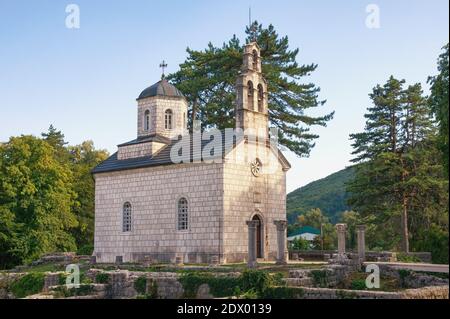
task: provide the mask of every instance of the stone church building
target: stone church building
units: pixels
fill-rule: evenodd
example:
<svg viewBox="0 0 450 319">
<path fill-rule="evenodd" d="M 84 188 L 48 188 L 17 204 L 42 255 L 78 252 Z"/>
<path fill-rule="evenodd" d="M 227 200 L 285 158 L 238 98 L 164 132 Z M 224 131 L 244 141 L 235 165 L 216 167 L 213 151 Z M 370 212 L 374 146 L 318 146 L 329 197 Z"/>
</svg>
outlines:
<svg viewBox="0 0 450 319">
<path fill-rule="evenodd" d="M 245 45 L 242 67 L 236 82 L 236 128 L 243 130 L 244 134 L 234 136 L 231 144 L 224 142 L 219 151 L 215 152 L 214 161 L 193 160 L 194 150 L 188 161 L 176 162 L 172 159 L 177 142 L 185 136 L 192 144 L 194 134 L 187 131 L 188 104 L 182 93 L 164 78 L 141 93 L 137 100 L 137 139 L 118 145 L 118 151 L 92 171 L 95 181 L 95 242 L 94 255 L 98 263 L 133 262 L 232 263 L 249 261 L 249 246 L 258 260 L 272 261 L 285 257 L 285 232 L 280 236 L 286 225 L 286 173 L 291 166 L 281 152 L 270 144 L 267 95 L 267 84 L 262 74 L 260 50 L 256 42 Z M 253 129 L 261 133 L 254 139 L 247 133 Z M 200 148 L 205 150 L 208 141 L 202 140 Z M 219 131 L 225 141 L 226 133 Z"/>
</svg>

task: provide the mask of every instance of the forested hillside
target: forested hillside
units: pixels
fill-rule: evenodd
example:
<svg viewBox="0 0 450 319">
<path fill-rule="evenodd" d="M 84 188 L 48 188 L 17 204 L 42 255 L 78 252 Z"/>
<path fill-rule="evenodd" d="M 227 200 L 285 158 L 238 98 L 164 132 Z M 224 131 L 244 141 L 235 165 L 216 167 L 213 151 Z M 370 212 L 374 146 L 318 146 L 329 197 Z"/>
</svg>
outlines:
<svg viewBox="0 0 450 319">
<path fill-rule="evenodd" d="M 297 216 L 305 213 L 311 209 L 320 208 L 323 213 L 330 218 L 331 222 L 335 222 L 338 220 L 341 213 L 349 209 L 346 203 L 347 197 L 345 184 L 354 177 L 354 167 L 348 167 L 324 178 L 313 182 L 292 192 L 287 195 L 287 211 L 289 223 L 292 223 L 296 220 Z"/>
</svg>

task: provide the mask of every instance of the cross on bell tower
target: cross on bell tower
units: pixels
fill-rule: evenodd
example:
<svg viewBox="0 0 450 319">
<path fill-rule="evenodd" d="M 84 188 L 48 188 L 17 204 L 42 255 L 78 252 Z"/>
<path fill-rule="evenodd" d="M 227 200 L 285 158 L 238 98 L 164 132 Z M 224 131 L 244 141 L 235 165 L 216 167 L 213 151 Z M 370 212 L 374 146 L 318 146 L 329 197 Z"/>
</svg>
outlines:
<svg viewBox="0 0 450 319">
<path fill-rule="evenodd" d="M 162 74 L 161 78 L 164 79 L 165 77 L 165 68 L 168 66 L 166 62 L 165 61 L 164 59 L 161 64 L 160 63 L 159 67 L 162 68 Z"/>
</svg>

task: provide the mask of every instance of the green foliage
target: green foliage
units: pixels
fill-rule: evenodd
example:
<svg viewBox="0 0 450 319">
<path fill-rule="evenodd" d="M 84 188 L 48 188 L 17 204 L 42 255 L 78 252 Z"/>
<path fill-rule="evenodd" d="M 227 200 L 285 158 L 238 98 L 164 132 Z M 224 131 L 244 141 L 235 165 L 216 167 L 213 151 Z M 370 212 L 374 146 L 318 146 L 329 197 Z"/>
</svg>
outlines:
<svg viewBox="0 0 450 319">
<path fill-rule="evenodd" d="M 327 288 L 328 286 L 328 272 L 325 270 L 312 270 L 310 273 L 312 277 L 314 286 L 317 287 L 323 288 Z"/>
<path fill-rule="evenodd" d="M 397 261 L 407 263 L 418 263 L 422 262 L 421 259 L 414 255 L 411 255 L 403 253 L 399 253 L 398 255 L 397 253 Z"/>
<path fill-rule="evenodd" d="M 255 290 L 258 295 L 263 294 L 266 289 L 271 286 L 272 281 L 270 275 L 266 271 L 248 269 L 243 272 L 241 276 L 242 283 L 242 287 L 245 292 L 251 289 Z"/>
<path fill-rule="evenodd" d="M 96 150 L 92 141 L 86 141 L 81 144 L 74 146 L 70 146 L 66 149 L 70 155 L 71 168 L 74 178 L 73 189 L 77 195 L 77 199 L 72 208 L 73 211 L 77 217 L 78 225 L 72 232 L 78 247 L 80 247 L 80 253 L 89 255 L 93 252 L 94 229 L 94 205 L 95 201 L 94 194 L 94 181 L 91 175 L 91 170 L 101 162 L 105 160 L 108 156 L 108 152 L 104 150 Z"/>
<path fill-rule="evenodd" d="M 64 285 L 66 284 L 66 280 L 68 275 L 67 273 L 59 273 L 58 278 L 58 285 Z"/>
<path fill-rule="evenodd" d="M 296 238 L 292 241 L 291 246 L 290 248 L 293 250 L 307 250 L 311 249 L 311 246 L 309 241 L 300 237 L 298 238 Z"/>
<path fill-rule="evenodd" d="M 77 253 L 77 255 L 92 255 L 94 249 L 94 245 L 92 244 L 87 244 L 78 248 Z"/>
<path fill-rule="evenodd" d="M 9 268 L 19 264 L 27 263 L 46 253 L 65 251 L 77 251 L 76 246 L 80 247 L 79 252 L 91 254 L 90 249 L 87 245 L 93 245 L 94 183 L 90 173 L 92 168 L 107 157 L 107 152 L 94 150 L 92 142 L 85 142 L 78 146 L 67 146 L 62 133 L 50 125 L 49 131 L 42 134 L 42 139 L 31 136 L 12 137 L 8 142 L 0 145 L 0 215 L 0 268 Z"/>
<path fill-rule="evenodd" d="M 69 230 L 77 226 L 77 220 L 71 209 L 76 196 L 72 189 L 73 176 L 67 164 L 63 164 L 55 159 L 53 148 L 46 142 L 32 136 L 22 136 L 20 137 L 12 137 L 9 142 L 0 147 L 0 209 L 0 215 L 6 218 L 7 227 L 6 234 L 0 234 L 0 245 L 3 249 L 1 264 L 3 266 L 13 263 L 10 261 L 28 262 L 47 252 L 60 251 L 75 251 L 75 241 Z M 0 231 L 4 231 L 1 226 Z"/>
<path fill-rule="evenodd" d="M 448 180 L 445 178 L 436 144 L 436 129 L 420 84 L 415 84 L 404 88 L 405 81 L 395 79 L 392 75 L 383 86 L 377 85 L 370 94 L 373 104 L 365 115 L 366 125 L 364 132 L 351 135 L 355 157 L 353 161 L 357 163 L 355 178 L 348 183 L 349 203 L 360 215 L 367 226 L 367 241 L 370 246 L 377 246 L 387 250 L 399 250 L 407 252 L 412 248 L 419 247 L 425 238 L 420 234 L 429 233 L 433 224 L 448 233 Z"/>
<path fill-rule="evenodd" d="M 300 228 L 304 226 L 310 226 L 322 230 L 322 234 L 314 238 L 312 245 L 314 249 L 322 249 L 322 248 L 326 250 L 330 249 L 334 249 L 336 240 L 336 233 L 334 225 L 332 225 L 327 217 L 323 215 L 321 209 L 311 209 L 311 210 L 302 215 L 298 216 L 298 221 L 290 226 L 291 231 L 296 228 Z"/>
<path fill-rule="evenodd" d="M 209 273 L 195 273 L 189 272 L 183 274 L 180 278 L 180 282 L 184 289 L 184 293 L 186 298 L 195 298 L 199 287 L 203 284 L 207 284 L 210 288 L 210 292 L 213 296 L 218 297 L 223 297 L 232 296 L 236 290 L 237 286 L 238 288 L 242 287 L 240 278 L 228 277 L 216 277 Z"/>
<path fill-rule="evenodd" d="M 444 52 L 439 56 L 438 63 L 438 70 L 439 74 L 433 77 L 430 77 L 428 81 L 431 85 L 431 94 L 428 101 L 433 113 L 437 120 L 439 127 L 439 138 L 438 136 L 439 148 L 442 153 L 443 165 L 448 177 L 449 171 L 449 44 L 447 43 L 443 49 Z"/>
<path fill-rule="evenodd" d="M 240 294 L 240 298 L 243 299 L 258 299 L 258 293 L 255 289 L 251 289 L 244 292 L 245 293 Z"/>
<path fill-rule="evenodd" d="M 449 264 L 449 234 L 448 229 L 442 227 L 434 223 L 432 223 L 429 228 L 419 230 L 417 237 L 412 246 L 415 251 L 427 251 L 431 252 L 432 262 L 438 264 Z"/>
<path fill-rule="evenodd" d="M 294 224 L 298 216 L 306 213 L 312 209 L 319 208 L 329 220 L 332 223 L 336 223 L 339 219 L 340 212 L 351 210 L 347 203 L 348 196 L 345 185 L 349 181 L 354 177 L 355 170 L 353 166 L 351 166 L 330 175 L 322 179 L 315 181 L 292 192 L 287 195 L 287 212 L 289 224 Z"/>
<path fill-rule="evenodd" d="M 109 275 L 106 273 L 98 273 L 95 278 L 95 282 L 100 284 L 104 284 L 108 283 L 109 279 Z M 135 282 L 135 286 L 136 288 L 136 284 Z M 144 287 L 145 289 L 145 286 Z"/>
<path fill-rule="evenodd" d="M 41 273 L 28 273 L 11 284 L 11 290 L 16 298 L 23 298 L 30 295 L 36 294 L 41 292 L 44 286 L 45 274 Z"/>
<path fill-rule="evenodd" d="M 355 279 L 351 281 L 351 289 L 354 290 L 367 290 L 366 283 L 367 282 L 363 279 Z"/>
<path fill-rule="evenodd" d="M 346 211 L 342 213 L 340 221 L 341 223 L 345 223 L 347 226 L 347 243 L 349 248 L 357 249 L 357 241 L 356 226 L 360 224 L 364 224 L 364 223 L 359 214 L 359 213 L 351 211 Z"/>
<path fill-rule="evenodd" d="M 300 156 L 307 156 L 314 145 L 314 141 L 318 136 L 309 132 L 309 128 L 315 125 L 324 126 L 333 117 L 333 113 L 324 116 L 314 117 L 306 115 L 306 110 L 324 105 L 325 101 L 318 101 L 318 94 L 320 89 L 312 83 L 305 83 L 303 79 L 316 69 L 318 65 L 299 65 L 296 61 L 299 49 L 290 50 L 288 38 L 279 36 L 272 25 L 265 29 L 255 21 L 254 26 L 257 31 L 251 34 L 250 29 L 246 29 L 248 43 L 254 38 L 261 48 L 262 68 L 269 90 L 268 104 L 271 124 L 279 129 L 279 142 Z M 186 97 L 189 103 L 190 114 L 189 118 L 201 120 L 204 127 L 216 127 L 221 128 L 234 127 L 235 91 L 235 82 L 241 68 L 243 51 L 242 47 L 238 38 L 234 37 L 221 47 L 215 47 L 210 42 L 204 51 L 198 51 L 187 49 L 188 57 L 185 62 L 180 65 L 180 70 L 168 77 Z"/>
<path fill-rule="evenodd" d="M 142 277 L 137 278 L 134 283 L 134 287 L 137 292 L 141 295 L 145 295 L 147 291 L 146 292 L 147 282 L 147 278 L 144 276 L 140 276 Z"/>
</svg>

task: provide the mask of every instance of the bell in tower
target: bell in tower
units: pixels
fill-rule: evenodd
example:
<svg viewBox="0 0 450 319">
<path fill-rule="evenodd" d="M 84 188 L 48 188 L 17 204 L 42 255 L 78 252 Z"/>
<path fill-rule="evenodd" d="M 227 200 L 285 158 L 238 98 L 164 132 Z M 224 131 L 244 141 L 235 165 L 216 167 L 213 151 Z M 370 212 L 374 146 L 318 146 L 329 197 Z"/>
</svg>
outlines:
<svg viewBox="0 0 450 319">
<path fill-rule="evenodd" d="M 260 48 L 256 42 L 251 42 L 244 47 L 243 63 L 240 74 L 237 79 L 236 86 L 237 99 L 236 104 L 236 127 L 247 131 L 252 131 L 259 136 L 266 138 L 268 137 L 268 104 L 267 83 L 262 74 Z"/>
</svg>

